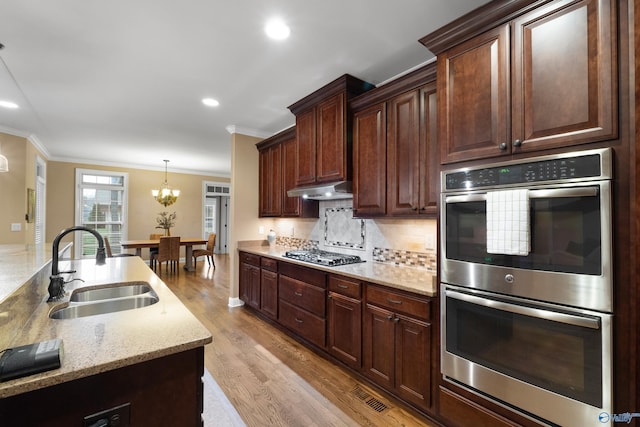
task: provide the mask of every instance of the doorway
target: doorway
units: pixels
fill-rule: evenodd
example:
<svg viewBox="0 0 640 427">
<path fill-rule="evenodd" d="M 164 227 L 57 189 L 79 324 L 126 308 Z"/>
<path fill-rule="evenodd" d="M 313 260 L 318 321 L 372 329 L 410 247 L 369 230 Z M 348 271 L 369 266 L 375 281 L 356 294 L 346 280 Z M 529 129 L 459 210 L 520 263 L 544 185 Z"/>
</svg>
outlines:
<svg viewBox="0 0 640 427">
<path fill-rule="evenodd" d="M 207 238 L 210 232 L 216 233 L 216 244 L 214 249 L 214 253 L 219 254 L 224 254 L 228 253 L 228 226 L 230 195 L 230 185 L 227 183 L 207 182 L 205 181 L 203 187 L 203 237 Z"/>
</svg>

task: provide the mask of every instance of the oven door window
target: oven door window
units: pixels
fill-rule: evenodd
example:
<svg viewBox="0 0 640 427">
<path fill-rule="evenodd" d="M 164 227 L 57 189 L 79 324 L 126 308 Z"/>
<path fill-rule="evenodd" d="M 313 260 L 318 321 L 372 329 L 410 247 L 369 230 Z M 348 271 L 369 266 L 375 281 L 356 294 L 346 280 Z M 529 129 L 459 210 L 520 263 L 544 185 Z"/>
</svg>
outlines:
<svg viewBox="0 0 640 427">
<path fill-rule="evenodd" d="M 486 242 L 486 201 L 454 202 L 446 203 L 446 259 L 524 269 L 594 275 L 602 275 L 601 222 L 601 204 L 599 196 L 585 196 L 584 197 L 530 198 L 531 250 L 528 256 L 488 254 Z"/>
<path fill-rule="evenodd" d="M 602 405 L 602 358 L 601 354 L 602 338 L 601 328 L 586 327 L 539 317 L 520 314 L 466 301 L 446 295 L 446 351 L 455 355 L 503 374 L 585 403 L 598 407 Z M 598 318 L 585 317 L 590 322 L 599 326 Z M 545 313 L 555 313 L 544 308 Z M 512 304 L 508 302 L 501 302 L 506 306 Z M 531 312 L 541 312 L 538 308 Z"/>
</svg>

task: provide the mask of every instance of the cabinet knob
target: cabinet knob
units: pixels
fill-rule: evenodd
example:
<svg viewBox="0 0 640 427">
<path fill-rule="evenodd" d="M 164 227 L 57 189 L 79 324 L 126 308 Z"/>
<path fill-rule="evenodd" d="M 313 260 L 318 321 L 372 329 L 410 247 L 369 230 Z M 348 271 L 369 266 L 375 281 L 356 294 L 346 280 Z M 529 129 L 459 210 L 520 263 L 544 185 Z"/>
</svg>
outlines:
<svg viewBox="0 0 640 427">
<path fill-rule="evenodd" d="M 328 299 L 332 299 L 332 295 L 330 292 L 328 295 Z"/>
<path fill-rule="evenodd" d="M 389 314 L 388 316 L 387 314 L 387 319 L 389 320 L 393 320 L 393 315 Z"/>
<path fill-rule="evenodd" d="M 513 146 L 516 147 L 521 147 L 522 145 L 522 141 L 520 139 L 516 139 L 513 143 Z"/>
<path fill-rule="evenodd" d="M 396 317 L 393 319 L 395 323 L 398 323 L 400 319 L 399 317 Z"/>
<path fill-rule="evenodd" d="M 418 207 L 414 206 L 412 206 L 411 209 L 413 211 L 417 211 L 418 209 Z"/>
<path fill-rule="evenodd" d="M 499 145 L 499 149 L 502 151 L 505 151 L 507 149 L 507 145 L 506 143 L 502 143 Z"/>
</svg>

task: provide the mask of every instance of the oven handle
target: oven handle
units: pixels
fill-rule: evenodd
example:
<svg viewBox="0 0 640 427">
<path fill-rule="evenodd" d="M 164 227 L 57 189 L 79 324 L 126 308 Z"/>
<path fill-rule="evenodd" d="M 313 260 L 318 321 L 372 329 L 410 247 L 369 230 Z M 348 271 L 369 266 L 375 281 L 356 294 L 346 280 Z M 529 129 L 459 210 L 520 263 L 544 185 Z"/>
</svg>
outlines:
<svg viewBox="0 0 640 427">
<path fill-rule="evenodd" d="M 529 199 L 544 198 L 554 198 L 577 197 L 594 197 L 598 195 L 599 191 L 598 187 L 579 187 L 575 188 L 561 188 L 549 189 L 529 190 Z M 445 203 L 475 202 L 486 200 L 486 193 L 473 193 L 473 194 L 450 196 L 445 197 Z"/>
<path fill-rule="evenodd" d="M 587 318 L 574 315 L 525 306 L 515 305 L 500 301 L 488 299 L 451 290 L 446 290 L 445 293 L 447 298 L 452 298 L 487 307 L 522 315 L 539 318 L 552 321 L 593 329 L 600 329 L 600 321 L 596 319 Z"/>
</svg>

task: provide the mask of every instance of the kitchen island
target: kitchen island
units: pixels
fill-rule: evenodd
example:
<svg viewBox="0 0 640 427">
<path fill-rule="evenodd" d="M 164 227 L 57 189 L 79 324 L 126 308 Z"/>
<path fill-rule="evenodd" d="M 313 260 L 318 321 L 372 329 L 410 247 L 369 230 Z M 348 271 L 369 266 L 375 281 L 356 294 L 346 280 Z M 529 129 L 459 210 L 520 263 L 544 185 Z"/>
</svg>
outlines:
<svg viewBox="0 0 640 427">
<path fill-rule="evenodd" d="M 61 368 L 0 383 L 0 419 L 12 425 L 82 425 L 84 417 L 121 405 L 130 406 L 130 425 L 201 425 L 202 399 L 202 376 L 204 368 L 204 345 L 212 341 L 211 334 L 139 257 L 107 258 L 106 265 L 97 266 L 94 260 L 60 261 L 60 271 L 77 270 L 72 274 L 65 274 L 65 280 L 76 279 L 66 285 L 67 292 L 62 301 L 47 303 L 47 289 L 51 267 L 47 264 L 0 304 L 0 312 L 5 319 L 18 319 L 9 323 L 10 327 L 20 326 L 18 331 L 7 330 L 6 322 L 0 325 L 0 334 L 3 338 L 3 348 L 12 347 L 59 338 L 63 340 L 64 354 Z M 121 282 L 147 282 L 160 299 L 156 304 L 129 310 L 70 319 L 50 319 L 49 311 L 68 302 L 70 293 L 76 288 Z M 22 307 L 34 307 L 28 311 Z"/>
</svg>

